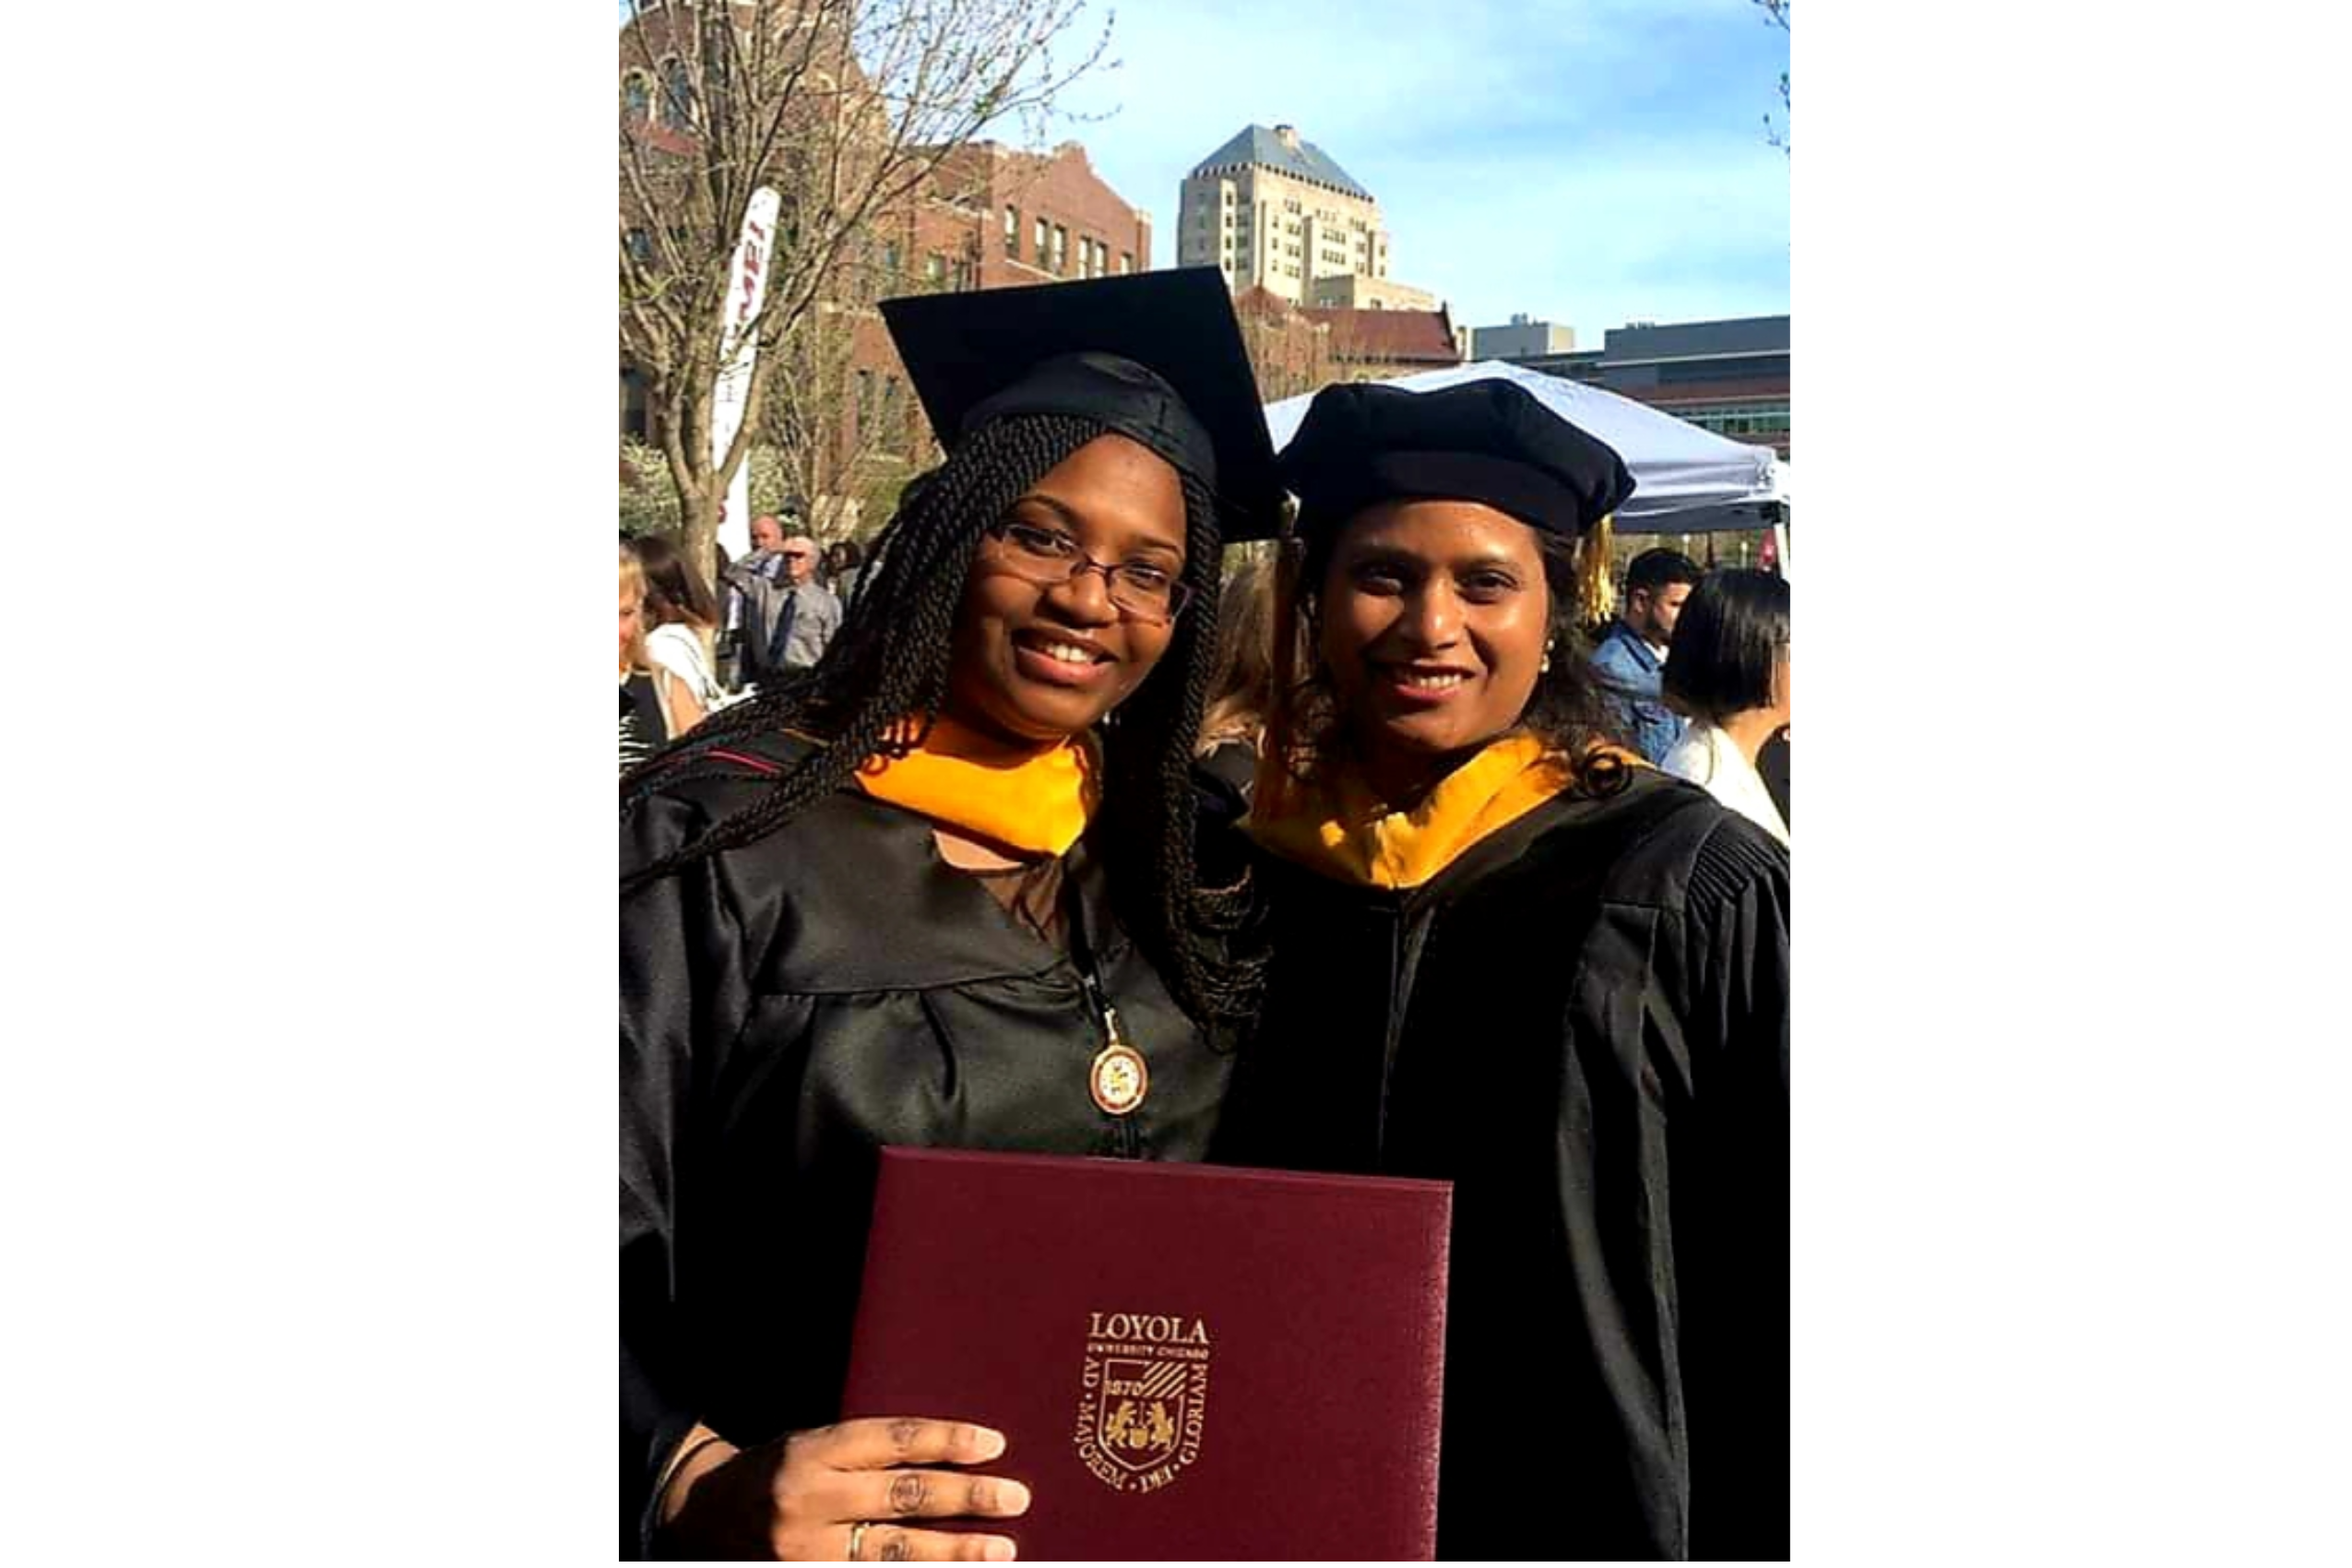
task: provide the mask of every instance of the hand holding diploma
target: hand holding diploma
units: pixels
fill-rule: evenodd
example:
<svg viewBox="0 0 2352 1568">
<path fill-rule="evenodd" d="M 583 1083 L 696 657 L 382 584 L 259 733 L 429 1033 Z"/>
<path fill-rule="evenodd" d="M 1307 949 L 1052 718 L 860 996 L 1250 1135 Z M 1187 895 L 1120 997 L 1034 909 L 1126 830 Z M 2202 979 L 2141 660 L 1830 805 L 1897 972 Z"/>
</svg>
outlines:
<svg viewBox="0 0 2352 1568">
<path fill-rule="evenodd" d="M 663 1556 L 777 1561 L 1011 1561 L 1016 1553 L 1010 1538 L 911 1527 L 910 1520 L 1011 1517 L 1028 1510 L 1029 1491 L 1017 1480 L 935 1467 L 980 1465 L 1001 1457 L 1007 1446 L 1002 1433 L 968 1423 L 913 1418 L 873 1418 L 789 1434 L 772 1443 L 740 1450 L 700 1425 L 679 1446 L 682 1456 L 662 1489 L 660 1544 Z"/>
</svg>

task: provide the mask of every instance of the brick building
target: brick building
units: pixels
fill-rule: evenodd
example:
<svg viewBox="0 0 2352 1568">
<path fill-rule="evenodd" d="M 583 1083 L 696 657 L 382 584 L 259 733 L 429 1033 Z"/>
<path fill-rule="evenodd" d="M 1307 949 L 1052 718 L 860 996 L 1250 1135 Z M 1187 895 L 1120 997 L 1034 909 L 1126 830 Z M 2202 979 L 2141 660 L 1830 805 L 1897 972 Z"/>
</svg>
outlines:
<svg viewBox="0 0 2352 1568">
<path fill-rule="evenodd" d="M 1234 297 L 1235 311 L 1262 396 L 1269 402 L 1311 392 L 1334 383 L 1382 379 L 1453 366 L 1462 362 L 1461 339 L 1443 303 L 1430 311 L 1381 308 L 1320 309 L 1302 307 L 1264 287 L 1250 287 Z"/>
<path fill-rule="evenodd" d="M 1261 397 L 1269 402 L 1315 390 L 1342 376 L 1332 353 L 1330 327 L 1311 319 L 1301 307 L 1263 287 L 1252 286 L 1234 296 L 1235 315 Z"/>
<path fill-rule="evenodd" d="M 919 199 L 878 220 L 861 255 L 855 300 L 835 307 L 854 320 L 849 395 L 842 398 L 841 467 L 867 470 L 840 483 L 870 495 L 937 459 L 937 451 L 875 303 L 903 294 L 1025 286 L 1148 270 L 1151 239 L 1150 220 L 1096 174 L 1082 145 L 1066 141 L 1046 154 L 1028 153 L 991 141 L 958 148 L 946 154 Z"/>
<path fill-rule="evenodd" d="M 1299 314 L 1328 330 L 1331 355 L 1340 373 L 1337 379 L 1357 380 L 1387 378 L 1456 365 L 1462 362 L 1461 350 L 1447 308 L 1442 303 L 1433 311 L 1394 309 L 1304 309 Z"/>
<path fill-rule="evenodd" d="M 1150 264 L 1150 220 L 1095 174 L 1083 146 L 1068 141 L 1043 155 L 982 141 L 949 151 L 919 198 L 877 220 L 860 255 L 853 297 L 834 307 L 853 321 L 852 394 L 843 398 L 842 467 L 873 469 L 844 486 L 872 493 L 937 459 L 937 450 L 875 304 L 881 300 L 904 294 L 1024 286 L 1147 270 Z"/>
<path fill-rule="evenodd" d="M 1068 141 L 1041 156 L 983 141 L 956 150 L 942 165 L 926 208 L 936 232 L 968 239 L 979 246 L 978 288 L 992 288 L 1147 271 L 1152 264 L 1150 219 L 1095 174 L 1083 146 Z"/>
</svg>

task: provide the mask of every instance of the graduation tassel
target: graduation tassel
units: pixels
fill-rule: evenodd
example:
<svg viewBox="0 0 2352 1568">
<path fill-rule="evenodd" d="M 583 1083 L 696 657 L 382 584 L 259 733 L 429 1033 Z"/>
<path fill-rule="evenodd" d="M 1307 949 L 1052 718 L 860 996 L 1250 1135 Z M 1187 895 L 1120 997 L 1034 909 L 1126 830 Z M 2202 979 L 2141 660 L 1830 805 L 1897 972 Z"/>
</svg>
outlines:
<svg viewBox="0 0 2352 1568">
<path fill-rule="evenodd" d="M 1251 801 L 1251 815 L 1259 820 L 1275 820 L 1284 814 L 1291 793 L 1293 760 L 1288 752 L 1297 708 L 1296 691 L 1300 679 L 1301 630 L 1295 625 L 1305 548 L 1297 535 L 1298 502 L 1286 495 L 1276 540 L 1274 559 L 1272 679 Z"/>
<path fill-rule="evenodd" d="M 1614 532 L 1613 514 L 1601 517 L 1578 540 L 1577 573 L 1578 600 L 1576 621 L 1588 634 L 1598 634 L 1615 618 L 1617 598 L 1612 577 Z"/>
</svg>

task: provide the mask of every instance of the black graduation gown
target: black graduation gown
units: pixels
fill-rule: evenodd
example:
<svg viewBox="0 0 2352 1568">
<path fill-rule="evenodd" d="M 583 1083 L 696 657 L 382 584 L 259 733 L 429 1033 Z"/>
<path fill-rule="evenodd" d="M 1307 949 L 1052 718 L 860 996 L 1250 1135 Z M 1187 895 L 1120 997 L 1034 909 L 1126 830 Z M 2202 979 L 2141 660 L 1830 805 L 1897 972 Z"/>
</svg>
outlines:
<svg viewBox="0 0 2352 1568">
<path fill-rule="evenodd" d="M 650 671 L 632 671 L 618 684 L 620 770 L 624 771 L 668 742 L 670 737 L 667 719 Z"/>
<path fill-rule="evenodd" d="M 1128 1041 L 1148 1060 L 1148 1098 L 1124 1119 L 1107 1116 L 1090 1099 L 1087 1071 L 1104 1039 L 1071 961 L 1028 931 L 971 876 L 939 860 L 926 818 L 849 790 L 818 802 L 781 831 L 655 883 L 623 900 L 621 924 L 621 1250 L 623 1555 L 642 1550 L 652 1478 L 695 1420 L 743 1445 L 837 1420 L 879 1146 L 892 1144 L 1188 1160 L 1205 1157 L 1230 1059 L 1209 1050 L 1109 911 L 1099 860 L 1084 840 L 1064 858 L 1064 882 L 1078 889 L 1096 960 Z M 646 863 L 753 799 L 767 781 L 752 766 L 696 758 L 623 820 L 623 873 Z M 763 767 L 787 764 L 795 742 L 732 742 Z M 939 1416 L 986 1420 L 987 1411 L 936 1411 Z"/>
<path fill-rule="evenodd" d="M 1257 862 L 1275 914 L 1269 993 L 1258 1030 L 1240 1053 L 1216 1158 L 1238 1162 L 1444 1179 L 1455 1182 L 1438 1546 L 1443 1558 L 1786 1557 L 1788 1475 L 1788 852 L 1693 786 L 1643 769 L 1613 801 L 1553 800 L 1483 841 L 1422 887 L 1399 893 L 1350 887 L 1272 858 Z"/>
</svg>

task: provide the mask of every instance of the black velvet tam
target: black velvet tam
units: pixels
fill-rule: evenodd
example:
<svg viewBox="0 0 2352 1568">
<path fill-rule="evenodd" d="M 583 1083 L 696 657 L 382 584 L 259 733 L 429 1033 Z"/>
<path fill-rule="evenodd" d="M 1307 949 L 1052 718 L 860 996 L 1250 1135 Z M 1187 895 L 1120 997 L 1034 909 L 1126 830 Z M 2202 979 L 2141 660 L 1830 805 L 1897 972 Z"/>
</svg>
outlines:
<svg viewBox="0 0 2352 1568">
<path fill-rule="evenodd" d="M 1366 507 L 1398 497 L 1463 500 L 1489 505 L 1536 528 L 1574 538 L 1616 509 L 1633 491 L 1634 481 L 1616 450 L 1557 415 L 1522 388 L 1504 380 L 1479 380 L 1424 393 L 1375 384 L 1336 385 L 1319 391 L 1279 463 L 1282 479 L 1301 501 L 1301 533 L 1339 527 Z"/>
</svg>

